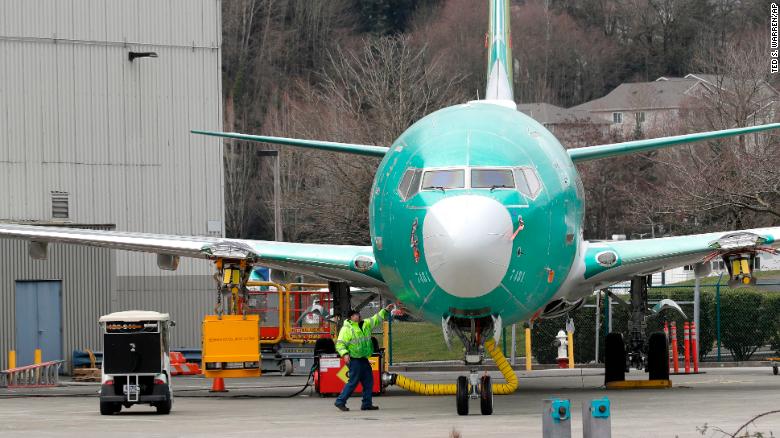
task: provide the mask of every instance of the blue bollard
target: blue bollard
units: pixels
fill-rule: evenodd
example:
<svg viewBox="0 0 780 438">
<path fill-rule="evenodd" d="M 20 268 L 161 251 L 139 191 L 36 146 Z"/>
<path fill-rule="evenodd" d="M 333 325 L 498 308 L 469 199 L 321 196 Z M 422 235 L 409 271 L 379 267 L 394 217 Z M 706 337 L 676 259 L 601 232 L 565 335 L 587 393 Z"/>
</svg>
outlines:
<svg viewBox="0 0 780 438">
<path fill-rule="evenodd" d="M 571 408 L 570 400 L 566 399 L 549 399 L 543 401 L 543 438 L 571 438 Z"/>
<path fill-rule="evenodd" d="M 583 438 L 611 438 L 611 411 L 609 398 L 605 397 L 600 399 L 593 399 L 590 403 L 584 402 L 582 406 L 583 424 Z"/>
</svg>

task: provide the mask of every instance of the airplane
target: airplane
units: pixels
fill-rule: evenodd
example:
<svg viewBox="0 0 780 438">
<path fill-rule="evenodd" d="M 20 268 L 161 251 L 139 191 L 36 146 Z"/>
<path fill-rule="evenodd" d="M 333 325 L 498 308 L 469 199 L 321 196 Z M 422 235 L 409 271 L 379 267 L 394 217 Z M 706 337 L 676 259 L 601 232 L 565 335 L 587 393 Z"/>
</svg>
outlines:
<svg viewBox="0 0 780 438">
<path fill-rule="evenodd" d="M 730 137 L 780 128 L 780 123 L 567 149 L 542 125 L 516 109 L 513 94 L 508 0 L 490 0 L 486 91 L 484 98 L 440 109 L 415 122 L 389 146 L 358 144 L 196 130 L 192 133 L 381 158 L 370 196 L 370 246 L 297 243 L 194 236 L 183 236 L 0 224 L 0 237 L 30 240 L 31 255 L 44 256 L 49 242 L 72 243 L 157 254 L 158 267 L 175 271 L 181 256 L 213 260 L 218 270 L 237 269 L 241 277 L 225 287 L 243 286 L 254 265 L 327 279 L 337 313 L 343 316 L 349 309 L 349 286 L 377 288 L 383 295 L 441 327 L 448 342 L 454 333 L 464 344 L 464 361 L 470 368 L 469 381 L 467 398 L 486 390 L 476 377 L 487 339 L 497 339 L 504 325 L 563 315 L 579 306 L 594 291 L 631 279 L 632 321 L 640 326 L 647 306 L 645 275 L 683 265 L 705 266 L 700 262 L 722 256 L 734 283 L 749 284 L 754 281 L 748 267 L 758 251 L 776 252 L 780 244 L 780 227 L 743 230 L 641 240 L 591 241 L 583 239 L 584 189 L 576 163 L 650 151 L 698 141 Z M 646 348 L 644 336 L 634 330 L 627 354 L 621 337 L 607 339 L 607 373 L 629 361 L 651 363 L 658 349 Z M 458 414 L 464 414 L 458 393 Z"/>
</svg>

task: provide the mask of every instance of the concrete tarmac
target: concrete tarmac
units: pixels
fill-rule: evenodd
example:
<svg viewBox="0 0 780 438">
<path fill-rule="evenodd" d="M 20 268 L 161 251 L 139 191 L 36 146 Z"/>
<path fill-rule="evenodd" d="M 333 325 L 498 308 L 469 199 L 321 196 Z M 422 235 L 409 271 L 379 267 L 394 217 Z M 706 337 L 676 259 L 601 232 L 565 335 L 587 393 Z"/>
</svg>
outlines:
<svg viewBox="0 0 780 438">
<path fill-rule="evenodd" d="M 572 437 L 582 437 L 581 402 L 606 396 L 612 401 L 612 437 L 728 437 L 755 415 L 780 408 L 780 376 L 774 376 L 770 368 L 708 368 L 705 374 L 672 377 L 675 387 L 668 389 L 605 391 L 601 369 L 549 370 L 518 372 L 521 386 L 514 395 L 495 397 L 494 415 L 480 416 L 478 400 L 470 402 L 471 415 L 465 417 L 456 415 L 454 396 L 427 397 L 411 394 L 396 387 L 389 388 L 387 394 L 373 399 L 381 410 L 369 412 L 359 411 L 360 399 L 353 397 L 348 404 L 353 410 L 341 413 L 333 405 L 334 398 L 322 398 L 308 390 L 295 398 L 280 398 L 298 391 L 305 382 L 306 376 L 283 377 L 272 374 L 249 380 L 225 380 L 229 393 L 209 394 L 210 381 L 199 377 L 178 377 L 174 378 L 175 402 L 171 416 L 158 416 L 152 407 L 138 405 L 113 416 L 102 416 L 98 413 L 97 384 L 76 384 L 50 389 L 0 389 L 0 436 L 46 437 L 51 436 L 107 437 L 196 436 L 375 437 L 542 437 L 542 400 L 551 397 L 570 398 L 573 404 Z M 767 436 L 780 436 L 780 413 L 757 419 L 749 428 L 750 433 L 760 432 Z M 417 372 L 406 375 L 427 382 L 453 383 L 458 372 Z M 647 378 L 645 373 L 631 372 L 630 379 Z M 495 382 L 503 381 L 498 373 L 492 373 Z"/>
</svg>

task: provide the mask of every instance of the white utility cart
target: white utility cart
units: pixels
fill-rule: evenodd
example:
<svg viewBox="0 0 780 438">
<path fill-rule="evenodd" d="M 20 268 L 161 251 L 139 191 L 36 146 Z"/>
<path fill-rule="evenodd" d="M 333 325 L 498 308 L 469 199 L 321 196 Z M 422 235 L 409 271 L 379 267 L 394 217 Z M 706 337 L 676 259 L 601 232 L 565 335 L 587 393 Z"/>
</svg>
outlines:
<svg viewBox="0 0 780 438">
<path fill-rule="evenodd" d="M 123 405 L 128 408 L 135 404 L 148 404 L 157 408 L 157 414 L 169 414 L 173 405 L 169 352 L 169 329 L 176 324 L 170 320 L 169 314 L 150 311 L 131 310 L 112 313 L 101 317 L 99 321 L 103 330 L 104 348 L 100 397 L 100 411 L 103 416 L 119 413 Z"/>
</svg>

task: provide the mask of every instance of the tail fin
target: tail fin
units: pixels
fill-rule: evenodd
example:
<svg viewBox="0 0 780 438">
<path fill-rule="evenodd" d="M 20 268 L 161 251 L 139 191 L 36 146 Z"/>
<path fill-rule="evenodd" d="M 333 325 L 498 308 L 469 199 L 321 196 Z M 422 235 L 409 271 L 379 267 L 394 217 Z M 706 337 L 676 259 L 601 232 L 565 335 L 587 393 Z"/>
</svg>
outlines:
<svg viewBox="0 0 780 438">
<path fill-rule="evenodd" d="M 514 100 L 512 82 L 512 67 L 509 0 L 490 0 L 490 18 L 489 31 L 486 42 L 488 46 L 487 83 L 485 100 Z"/>
</svg>

